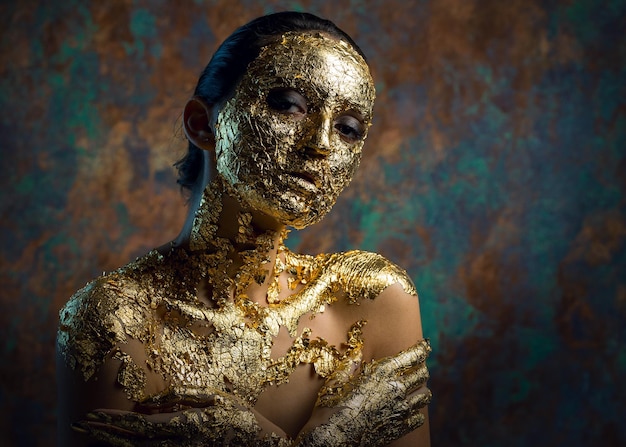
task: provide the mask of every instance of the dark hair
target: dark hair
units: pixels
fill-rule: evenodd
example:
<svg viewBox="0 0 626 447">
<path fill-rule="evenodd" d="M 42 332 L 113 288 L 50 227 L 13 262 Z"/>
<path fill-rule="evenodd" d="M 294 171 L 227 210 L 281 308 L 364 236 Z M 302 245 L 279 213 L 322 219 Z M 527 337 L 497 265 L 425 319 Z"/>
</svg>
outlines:
<svg viewBox="0 0 626 447">
<path fill-rule="evenodd" d="M 295 31 L 319 31 L 346 41 L 365 59 L 363 52 L 349 36 L 332 22 L 308 13 L 292 12 L 287 11 L 271 14 L 257 18 L 239 28 L 228 37 L 219 47 L 201 74 L 193 95 L 200 97 L 208 104 L 219 104 L 229 98 L 239 81 L 243 76 L 249 64 L 260 54 L 261 48 L 285 33 Z M 202 157 L 202 151 L 190 142 L 187 154 L 174 165 L 178 170 L 179 176 L 177 183 L 184 189 L 191 190 L 199 178 L 203 168 Z"/>
</svg>

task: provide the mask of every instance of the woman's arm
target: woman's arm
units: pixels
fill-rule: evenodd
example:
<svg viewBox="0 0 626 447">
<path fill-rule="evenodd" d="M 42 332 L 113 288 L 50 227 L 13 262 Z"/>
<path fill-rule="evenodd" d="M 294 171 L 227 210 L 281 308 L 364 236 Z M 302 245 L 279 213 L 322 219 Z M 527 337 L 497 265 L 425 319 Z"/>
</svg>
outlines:
<svg viewBox="0 0 626 447">
<path fill-rule="evenodd" d="M 379 310 L 381 317 L 372 320 L 366 329 L 372 331 L 365 335 L 378 341 L 377 346 L 373 354 L 373 358 L 380 358 L 391 355 L 419 341 L 424 339 L 421 320 L 421 315 L 418 296 L 407 294 L 399 284 L 394 284 L 383 291 L 373 304 L 380 306 Z M 427 406 L 424 406 L 420 411 L 424 418 L 424 423 L 419 427 L 402 438 L 391 443 L 389 447 L 430 447 L 430 432 Z"/>
<path fill-rule="evenodd" d="M 287 447 L 292 445 L 285 433 L 254 410 L 243 406 L 231 396 L 219 394 L 213 394 L 204 401 L 202 407 L 192 407 L 184 410 L 150 414 L 135 412 L 106 409 L 98 409 L 88 414 L 85 420 L 80 421 L 80 429 L 94 439 L 105 441 L 107 446 L 118 447 L 142 446 L 147 447 L 190 447 L 194 446 L 213 447 L 231 446 L 244 447 Z"/>
<path fill-rule="evenodd" d="M 102 441 L 111 446 L 122 447 L 140 445 L 145 446 L 170 445 L 175 446 L 196 445 L 201 440 L 205 446 L 220 445 L 281 446 L 289 443 L 284 432 L 257 412 L 244 406 L 240 401 L 223 394 L 212 393 L 208 390 L 195 390 L 191 388 L 161 392 L 168 387 L 163 379 L 145 369 L 146 383 L 145 394 L 156 398 L 143 400 L 139 403 L 130 400 L 117 380 L 122 362 L 110 356 L 101 366 L 93 377 L 86 381 L 78 372 L 68 367 L 62 354 L 57 352 L 57 374 L 59 397 L 58 445 L 80 447 L 90 446 Z M 146 355 L 142 344 L 132 339 L 123 346 L 125 354 L 131 356 L 136 365 L 145 365 Z M 167 409 L 151 402 L 167 403 Z M 185 408 L 174 412 L 172 408 Z M 121 351 L 119 345 L 115 352 Z"/>
<path fill-rule="evenodd" d="M 69 366 L 63 354 L 57 348 L 56 359 L 56 369 L 58 400 L 58 445 L 73 447 L 91 446 L 95 441 L 81 430 L 72 429 L 72 425 L 84 418 L 86 414 L 96 408 L 113 408 L 121 410 L 133 410 L 135 403 L 129 400 L 124 390 L 118 383 L 117 378 L 122 362 L 109 356 L 93 376 L 86 381 L 80 371 Z M 131 340 L 125 348 L 127 353 L 136 353 L 139 343 Z"/>
<path fill-rule="evenodd" d="M 430 392 L 425 385 L 428 376 L 425 360 L 430 350 L 428 343 L 423 340 L 417 297 L 407 294 L 398 283 L 387 288 L 373 301 L 360 303 L 368 322 L 363 333 L 368 347 L 365 358 L 373 359 L 346 381 L 338 383 L 333 377 L 323 388 L 311 418 L 298 437 L 299 446 L 337 445 L 354 446 L 364 445 L 375 446 L 430 446 L 426 406 L 430 400 Z"/>
<path fill-rule="evenodd" d="M 303 447 L 321 447 L 327 445 L 356 446 L 386 446 L 424 424 L 424 417 L 419 410 L 430 402 L 430 392 L 424 385 L 428 375 L 423 362 L 429 351 L 429 345 L 424 341 L 394 356 L 365 364 L 359 372 L 346 381 L 341 381 L 325 385 L 320 393 L 318 404 L 312 420 L 299 436 L 297 445 Z"/>
</svg>

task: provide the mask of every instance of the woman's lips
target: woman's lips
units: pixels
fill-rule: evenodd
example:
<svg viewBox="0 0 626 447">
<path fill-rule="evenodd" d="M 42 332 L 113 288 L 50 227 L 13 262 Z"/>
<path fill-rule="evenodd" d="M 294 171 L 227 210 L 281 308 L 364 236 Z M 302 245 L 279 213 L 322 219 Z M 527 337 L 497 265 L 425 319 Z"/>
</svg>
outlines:
<svg viewBox="0 0 626 447">
<path fill-rule="evenodd" d="M 315 177 L 308 173 L 304 172 L 297 172 L 294 171 L 286 173 L 289 178 L 295 183 L 303 187 L 308 190 L 313 191 L 317 191 L 320 185 L 320 183 Z"/>
</svg>

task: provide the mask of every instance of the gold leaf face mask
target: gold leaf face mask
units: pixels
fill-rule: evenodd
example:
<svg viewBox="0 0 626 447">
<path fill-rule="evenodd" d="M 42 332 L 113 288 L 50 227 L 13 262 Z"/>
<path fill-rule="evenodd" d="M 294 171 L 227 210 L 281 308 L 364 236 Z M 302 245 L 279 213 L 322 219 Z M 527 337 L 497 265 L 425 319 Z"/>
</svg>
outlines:
<svg viewBox="0 0 626 447">
<path fill-rule="evenodd" d="M 250 65 L 231 98 L 223 106 L 218 115 L 215 132 L 218 171 L 246 203 L 244 205 L 273 217 L 280 223 L 298 228 L 302 228 L 318 221 L 331 209 L 340 193 L 352 179 L 360 160 L 362 147 L 371 123 L 375 89 L 367 64 L 363 59 L 348 43 L 319 34 L 299 33 L 287 33 L 278 41 L 268 44 Z"/>
</svg>

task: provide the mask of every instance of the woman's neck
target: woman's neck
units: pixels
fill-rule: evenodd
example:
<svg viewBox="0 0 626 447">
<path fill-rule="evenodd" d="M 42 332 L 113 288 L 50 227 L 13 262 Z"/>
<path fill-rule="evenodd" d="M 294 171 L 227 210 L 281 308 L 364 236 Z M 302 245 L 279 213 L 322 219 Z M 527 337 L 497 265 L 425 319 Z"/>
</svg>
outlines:
<svg viewBox="0 0 626 447">
<path fill-rule="evenodd" d="M 194 212 L 190 210 L 188 218 L 193 220 L 185 225 L 187 231 L 183 231 L 174 242 L 174 246 L 184 248 L 191 253 L 211 255 L 213 266 L 219 266 L 221 271 L 214 271 L 213 275 L 226 276 L 225 280 L 234 286 L 233 295 L 245 293 L 249 299 L 260 304 L 266 303 L 267 292 L 274 279 L 276 258 L 286 234 L 285 226 L 278 223 L 273 219 L 260 213 L 244 209 L 235 192 L 218 177 L 205 188 Z"/>
</svg>

